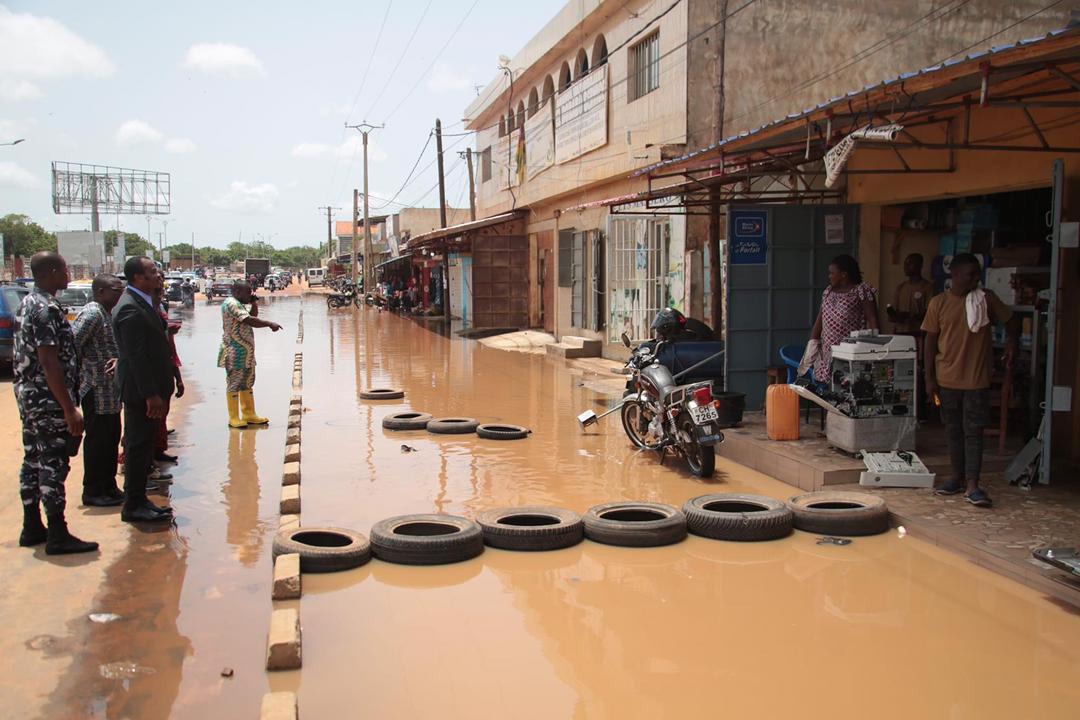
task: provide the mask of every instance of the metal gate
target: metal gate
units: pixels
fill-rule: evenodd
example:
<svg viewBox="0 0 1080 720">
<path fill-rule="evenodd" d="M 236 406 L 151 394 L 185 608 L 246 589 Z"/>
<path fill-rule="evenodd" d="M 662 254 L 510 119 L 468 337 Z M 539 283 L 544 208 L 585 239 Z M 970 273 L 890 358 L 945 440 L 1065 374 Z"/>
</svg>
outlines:
<svg viewBox="0 0 1080 720">
<path fill-rule="evenodd" d="M 507 327 L 528 328 L 528 308 L 529 292 L 528 259 L 529 245 L 527 236 L 486 236 L 473 238 L 472 245 L 473 258 L 472 263 L 473 314 L 474 326 L 478 328 Z"/>
<path fill-rule="evenodd" d="M 670 224 L 666 218 L 618 218 L 609 216 L 607 238 L 607 271 L 609 294 L 608 335 L 610 343 L 618 342 L 620 333 L 625 332 L 635 340 L 649 338 L 652 318 L 668 304 L 668 248 L 670 240 Z"/>
<path fill-rule="evenodd" d="M 782 364 L 779 352 L 784 345 L 806 345 L 819 308 L 822 293 L 828 281 L 828 266 L 832 258 L 841 254 L 856 255 L 857 207 L 848 205 L 808 206 L 730 206 L 726 259 L 726 381 L 728 390 L 746 393 L 747 408 L 763 407 L 768 366 Z M 733 226 L 742 217 L 752 223 L 762 221 L 760 240 L 741 242 Z"/>
</svg>

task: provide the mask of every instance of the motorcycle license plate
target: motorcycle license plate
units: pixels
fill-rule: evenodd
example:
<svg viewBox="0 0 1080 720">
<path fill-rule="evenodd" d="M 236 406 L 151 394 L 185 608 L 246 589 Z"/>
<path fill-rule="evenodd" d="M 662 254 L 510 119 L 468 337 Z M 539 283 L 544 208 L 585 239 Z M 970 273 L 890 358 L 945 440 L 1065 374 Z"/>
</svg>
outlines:
<svg viewBox="0 0 1080 720">
<path fill-rule="evenodd" d="M 718 420 L 718 411 L 714 406 L 710 405 L 696 407 L 690 407 L 690 413 L 695 423 L 700 425 L 709 422 Z"/>
</svg>

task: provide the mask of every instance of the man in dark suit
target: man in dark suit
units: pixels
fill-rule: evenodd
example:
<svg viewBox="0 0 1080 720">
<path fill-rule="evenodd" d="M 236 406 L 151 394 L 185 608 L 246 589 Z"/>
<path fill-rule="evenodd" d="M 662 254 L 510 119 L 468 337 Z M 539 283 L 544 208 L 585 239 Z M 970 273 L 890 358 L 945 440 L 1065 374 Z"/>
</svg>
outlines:
<svg viewBox="0 0 1080 720">
<path fill-rule="evenodd" d="M 155 263 L 145 256 L 132 257 L 125 263 L 124 272 L 128 286 L 113 312 L 113 322 L 119 355 L 117 373 L 124 409 L 125 463 L 125 500 L 121 515 L 123 521 L 166 522 L 172 519 L 172 507 L 157 507 L 147 499 L 147 475 L 153 458 L 155 421 L 164 418 L 175 389 L 172 355 L 164 323 L 154 307 L 154 290 L 159 282 L 159 271 Z"/>
</svg>

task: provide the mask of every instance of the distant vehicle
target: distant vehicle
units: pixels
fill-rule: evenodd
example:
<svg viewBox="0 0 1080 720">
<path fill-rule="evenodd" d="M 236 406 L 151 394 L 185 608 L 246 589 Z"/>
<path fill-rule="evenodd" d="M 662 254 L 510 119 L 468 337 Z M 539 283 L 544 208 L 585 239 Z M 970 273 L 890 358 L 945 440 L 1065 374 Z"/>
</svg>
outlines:
<svg viewBox="0 0 1080 720">
<path fill-rule="evenodd" d="M 244 275 L 247 277 L 254 275 L 257 281 L 261 283 L 270 271 L 270 260 L 266 258 L 246 258 L 244 262 Z"/>
<path fill-rule="evenodd" d="M 232 295 L 233 280 L 229 278 L 216 278 L 210 285 L 207 294 L 207 304 L 211 303 L 215 299 L 223 299 Z"/>
<path fill-rule="evenodd" d="M 326 274 L 326 269 L 321 267 L 319 268 L 311 268 L 307 269 L 306 273 L 309 286 L 319 286 L 325 284 Z"/>
<path fill-rule="evenodd" d="M 14 319 L 15 314 L 23 298 L 30 293 L 29 289 L 18 285 L 2 285 L 0 289 L 0 364 L 10 366 L 13 359 L 13 342 L 15 326 Z"/>
<path fill-rule="evenodd" d="M 68 287 L 60 292 L 57 296 L 58 301 L 65 308 L 68 321 L 73 322 L 80 309 L 93 299 L 91 283 L 87 282 L 71 282 Z"/>
</svg>

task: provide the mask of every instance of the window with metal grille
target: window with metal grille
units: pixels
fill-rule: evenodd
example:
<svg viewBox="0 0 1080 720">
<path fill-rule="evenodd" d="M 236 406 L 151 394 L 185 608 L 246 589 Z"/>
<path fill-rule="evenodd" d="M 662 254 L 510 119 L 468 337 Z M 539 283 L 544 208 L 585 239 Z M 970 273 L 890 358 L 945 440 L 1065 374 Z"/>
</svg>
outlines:
<svg viewBox="0 0 1080 720">
<path fill-rule="evenodd" d="M 630 47 L 628 55 L 629 65 L 628 71 L 629 79 L 629 101 L 633 101 L 658 88 L 660 81 L 660 65 L 659 30 L 645 39 Z"/>
<path fill-rule="evenodd" d="M 481 183 L 486 182 L 491 180 L 492 174 L 492 157 L 491 148 L 489 147 L 480 152 L 480 165 Z"/>
<path fill-rule="evenodd" d="M 650 326 L 653 318 L 668 302 L 668 246 L 670 242 L 670 222 L 664 218 L 617 218 L 609 216 L 606 243 L 607 286 L 608 290 L 607 327 L 609 342 L 618 342 L 620 332 L 626 332 L 632 339 L 639 340 L 650 337 Z"/>
</svg>

